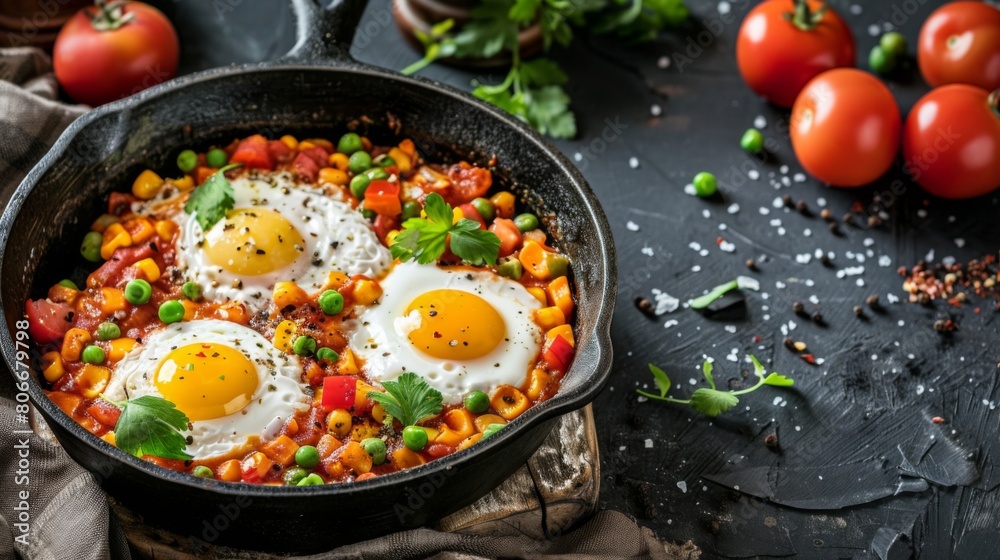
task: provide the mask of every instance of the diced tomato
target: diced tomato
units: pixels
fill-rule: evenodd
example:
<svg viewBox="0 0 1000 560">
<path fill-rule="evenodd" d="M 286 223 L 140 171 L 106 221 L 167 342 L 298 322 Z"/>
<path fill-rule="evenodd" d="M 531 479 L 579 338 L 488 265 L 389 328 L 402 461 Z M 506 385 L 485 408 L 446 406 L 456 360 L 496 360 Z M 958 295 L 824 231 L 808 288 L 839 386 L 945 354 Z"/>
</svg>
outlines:
<svg viewBox="0 0 1000 560">
<path fill-rule="evenodd" d="M 466 162 L 461 162 L 447 168 L 446 173 L 451 181 L 452 187 L 448 202 L 453 206 L 469 203 L 475 198 L 483 196 L 489 189 L 492 184 L 492 173 L 487 169 L 473 166 Z"/>
<path fill-rule="evenodd" d="M 486 224 L 478 210 L 470 203 L 466 203 L 459 207 L 465 218 L 479 223 L 480 229 L 486 229 Z"/>
<path fill-rule="evenodd" d="M 279 140 L 272 140 L 267 143 L 269 153 L 272 160 L 278 163 L 286 163 L 292 160 L 294 152 L 283 142 Z"/>
<path fill-rule="evenodd" d="M 399 225 L 398 217 L 389 217 L 380 214 L 376 216 L 373 226 L 380 240 L 384 242 L 388 233 L 394 229 L 398 229 Z"/>
<path fill-rule="evenodd" d="M 218 171 L 216 168 L 207 167 L 203 166 L 196 167 L 195 176 L 196 184 L 200 186 L 206 182 L 212 175 Z"/>
<path fill-rule="evenodd" d="M 400 184 L 384 180 L 371 181 L 365 193 L 365 209 L 373 211 L 380 215 L 390 217 L 394 217 L 401 214 L 401 204 L 399 196 L 400 190 Z"/>
<path fill-rule="evenodd" d="M 87 412 L 93 417 L 107 427 L 113 429 L 115 426 L 121 413 L 119 408 L 102 399 L 97 399 L 87 408 Z"/>
<path fill-rule="evenodd" d="M 488 229 L 498 236 L 501 243 L 498 255 L 500 257 L 505 257 L 510 255 L 520 247 L 523 240 L 522 234 L 513 221 L 513 220 L 501 218 L 496 218 L 493 223 Z"/>
<path fill-rule="evenodd" d="M 561 336 L 555 336 L 552 341 L 544 352 L 543 357 L 550 370 L 565 372 L 568 368 L 572 361 L 574 353 L 574 347 Z"/>
<path fill-rule="evenodd" d="M 46 299 L 28 300 L 25 306 L 25 312 L 29 323 L 28 330 L 33 340 L 39 344 L 55 343 L 59 341 L 71 327 L 73 309 L 70 305 L 63 303 L 56 303 Z"/>
<path fill-rule="evenodd" d="M 230 159 L 230 163 L 242 163 L 248 169 L 257 169 L 270 170 L 275 166 L 270 153 L 267 139 L 258 134 L 246 138 L 240 141 Z"/>
<path fill-rule="evenodd" d="M 244 482 L 253 483 L 260 483 L 269 472 L 274 463 L 262 452 L 254 452 L 241 462 L 241 474 Z"/>
<path fill-rule="evenodd" d="M 324 167 L 328 165 L 329 153 L 323 148 L 318 146 L 314 146 L 300 151 L 300 154 L 304 154 L 310 158 L 320 167 Z"/>
<path fill-rule="evenodd" d="M 177 459 L 168 459 L 150 455 L 144 455 L 140 458 L 144 460 L 170 470 L 178 471 L 182 472 L 186 470 L 183 460 Z"/>
<path fill-rule="evenodd" d="M 433 444 L 427 447 L 426 452 L 430 457 L 439 458 L 451 454 L 455 452 L 455 447 L 449 445 L 443 444 Z"/>
<path fill-rule="evenodd" d="M 109 196 L 108 209 L 108 213 L 119 216 L 126 213 L 130 212 L 132 203 L 137 202 L 137 198 L 131 194 L 119 192 L 112 192 Z"/>
<path fill-rule="evenodd" d="M 294 441 L 300 445 L 315 445 L 326 431 L 324 420 L 326 412 L 321 406 L 310 409 L 308 416 L 303 420 L 298 420 L 298 432 L 291 436 Z"/>
<path fill-rule="evenodd" d="M 156 244 L 152 242 L 130 247 L 123 247 L 116 249 L 111 258 L 89 276 L 88 281 L 88 286 L 109 286 L 116 285 L 128 267 L 145 258 L 151 258 L 157 254 Z"/>
<path fill-rule="evenodd" d="M 355 397 L 357 388 L 358 378 L 353 376 L 329 376 L 324 379 L 323 385 L 322 406 L 328 411 L 336 409 L 345 409 L 349 410 L 355 405 Z"/>
<path fill-rule="evenodd" d="M 308 182 L 315 182 L 316 178 L 317 178 L 320 167 L 313 158 L 304 153 L 299 153 L 293 161 L 292 166 L 301 179 Z"/>
</svg>

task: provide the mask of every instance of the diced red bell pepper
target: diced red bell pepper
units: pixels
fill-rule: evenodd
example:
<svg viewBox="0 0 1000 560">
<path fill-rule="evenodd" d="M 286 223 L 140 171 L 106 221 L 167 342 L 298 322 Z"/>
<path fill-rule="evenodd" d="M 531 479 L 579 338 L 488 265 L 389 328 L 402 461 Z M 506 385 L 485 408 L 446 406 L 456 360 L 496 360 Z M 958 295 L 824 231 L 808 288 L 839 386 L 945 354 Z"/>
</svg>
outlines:
<svg viewBox="0 0 1000 560">
<path fill-rule="evenodd" d="M 250 455 L 241 461 L 241 473 L 243 481 L 249 483 L 260 483 L 269 472 L 274 463 L 262 452 L 255 452 Z"/>
<path fill-rule="evenodd" d="M 154 257 L 157 253 L 156 246 L 152 241 L 131 247 L 121 247 L 115 250 L 110 259 L 103 264 L 88 277 L 88 286 L 104 286 L 117 285 L 123 272 L 132 265 L 141 260 Z"/>
<path fill-rule="evenodd" d="M 486 229 L 485 221 L 483 220 L 482 216 L 476 208 L 471 203 L 467 203 L 459 206 L 464 218 L 477 222 L 481 229 Z"/>
<path fill-rule="evenodd" d="M 108 213 L 118 216 L 131 212 L 131 207 L 132 203 L 137 202 L 137 198 L 131 194 L 119 192 L 113 192 L 109 195 L 108 208 Z"/>
<path fill-rule="evenodd" d="M 393 230 L 399 228 L 399 221 L 397 217 L 390 217 L 379 214 L 375 219 L 373 225 L 375 231 L 380 240 L 384 242 L 388 233 Z"/>
<path fill-rule="evenodd" d="M 315 182 L 316 178 L 317 178 L 320 167 L 313 158 L 304 153 L 299 153 L 293 161 L 292 165 L 295 170 L 301 179 L 308 182 Z"/>
<path fill-rule="evenodd" d="M 95 419 L 108 428 L 113 429 L 116 425 L 121 413 L 119 408 L 102 399 L 97 399 L 87 408 L 87 412 Z"/>
<path fill-rule="evenodd" d="M 573 346 L 565 338 L 560 335 L 553 338 L 547 349 L 543 353 L 543 359 L 546 363 L 551 371 L 557 371 L 566 372 L 572 361 L 575 350 Z"/>
<path fill-rule="evenodd" d="M 429 456 L 436 458 L 440 458 L 455 452 L 456 448 L 452 446 L 444 444 L 433 444 L 427 447 L 426 452 Z"/>
<path fill-rule="evenodd" d="M 280 163 L 286 163 L 292 160 L 294 152 L 283 142 L 279 140 L 272 140 L 267 143 L 269 153 L 273 161 Z"/>
<path fill-rule="evenodd" d="M 271 170 L 275 167 L 270 153 L 267 139 L 261 135 L 257 134 L 248 137 L 240 141 L 230 159 L 230 163 L 242 163 L 248 169 L 254 169 Z"/>
<path fill-rule="evenodd" d="M 28 331 L 34 341 L 39 344 L 57 343 L 71 327 L 71 316 L 73 309 L 70 305 L 63 303 L 56 303 L 46 299 L 28 300 L 25 305 L 25 311 L 28 321 Z"/>
<path fill-rule="evenodd" d="M 384 216 L 391 217 L 395 217 L 401 214 L 400 188 L 399 184 L 385 180 L 371 181 L 365 193 L 365 209 L 370 210 Z"/>
<path fill-rule="evenodd" d="M 327 376 L 323 382 L 323 392 L 321 404 L 328 411 L 336 409 L 345 409 L 349 410 L 354 406 L 356 397 L 358 378 L 353 376 Z"/>
</svg>

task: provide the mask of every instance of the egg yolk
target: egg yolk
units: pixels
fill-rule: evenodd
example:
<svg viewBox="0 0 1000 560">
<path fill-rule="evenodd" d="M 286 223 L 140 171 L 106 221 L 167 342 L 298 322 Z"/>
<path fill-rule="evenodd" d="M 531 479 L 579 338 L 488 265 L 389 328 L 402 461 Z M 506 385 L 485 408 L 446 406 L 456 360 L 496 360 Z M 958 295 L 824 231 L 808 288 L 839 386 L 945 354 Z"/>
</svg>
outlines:
<svg viewBox="0 0 1000 560">
<path fill-rule="evenodd" d="M 161 361 L 156 372 L 154 382 L 163 398 L 173 403 L 193 421 L 217 418 L 232 414 L 242 409 L 251 401 L 259 381 L 255 366 L 242 352 L 225 345 L 214 343 L 197 343 L 175 348 Z"/>
<path fill-rule="evenodd" d="M 291 222 L 279 213 L 272 210 L 259 208 L 243 208 L 229 211 L 221 227 L 215 227 L 206 235 L 203 250 L 212 263 L 234 274 L 256 276 L 278 270 L 293 263 L 305 249 L 303 237 Z"/>
<path fill-rule="evenodd" d="M 408 333 L 408 338 L 415 347 L 429 355 L 440 359 L 467 360 L 481 357 L 489 353 L 504 339 L 506 330 L 504 320 L 494 307 L 478 295 L 460 290 L 441 289 L 424 293 L 413 300 L 406 311 L 407 316 L 416 310 L 420 315 L 420 326 Z"/>
</svg>

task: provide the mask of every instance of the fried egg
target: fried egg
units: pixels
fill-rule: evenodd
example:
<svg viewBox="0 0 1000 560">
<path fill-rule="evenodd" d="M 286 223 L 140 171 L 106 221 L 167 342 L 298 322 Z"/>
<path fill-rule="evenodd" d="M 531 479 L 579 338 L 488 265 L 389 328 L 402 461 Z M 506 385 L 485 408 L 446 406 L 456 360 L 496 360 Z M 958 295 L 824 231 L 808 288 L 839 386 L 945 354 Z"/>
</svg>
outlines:
<svg viewBox="0 0 1000 560">
<path fill-rule="evenodd" d="M 205 233 L 193 215 L 180 212 L 172 218 L 181 225 L 177 251 L 177 265 L 186 280 L 199 283 L 209 301 L 239 301 L 255 312 L 267 308 L 274 283 L 280 281 L 293 281 L 309 292 L 323 287 L 331 271 L 379 277 L 391 265 L 391 254 L 381 243 L 367 220 L 346 202 L 338 200 L 311 186 L 296 184 L 287 173 L 269 174 L 252 172 L 230 181 L 234 190 L 235 208 Z"/>
<path fill-rule="evenodd" d="M 198 460 L 243 451 L 256 439 L 263 441 L 271 439 L 288 418 L 309 408 L 311 399 L 300 380 L 302 368 L 298 357 L 281 352 L 259 333 L 236 323 L 218 320 L 202 320 L 171 324 L 148 335 L 141 345 L 126 355 L 115 368 L 105 394 L 112 400 L 131 399 L 146 395 L 157 396 L 171 402 L 190 418 L 192 430 L 183 433 L 189 437 L 186 452 Z"/>
<path fill-rule="evenodd" d="M 480 390 L 489 394 L 500 385 L 522 386 L 537 358 L 543 342 L 543 330 L 533 322 L 533 312 L 542 306 L 521 284 L 489 272 L 464 269 L 443 269 L 436 266 L 405 263 L 397 265 L 380 283 L 384 292 L 381 299 L 348 324 L 350 348 L 365 361 L 363 370 L 371 381 L 379 382 L 394 379 L 408 370 L 421 375 L 429 385 L 441 392 L 447 404 L 457 404 L 469 391 Z"/>
</svg>

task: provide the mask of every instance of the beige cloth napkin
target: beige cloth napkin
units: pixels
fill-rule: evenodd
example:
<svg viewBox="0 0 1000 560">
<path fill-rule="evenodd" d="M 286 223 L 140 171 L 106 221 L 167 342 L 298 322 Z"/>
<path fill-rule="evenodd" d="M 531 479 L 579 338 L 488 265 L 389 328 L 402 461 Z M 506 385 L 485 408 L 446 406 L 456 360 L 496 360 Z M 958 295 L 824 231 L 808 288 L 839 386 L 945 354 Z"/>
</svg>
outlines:
<svg viewBox="0 0 1000 560">
<path fill-rule="evenodd" d="M 74 560 L 129 559 L 134 558 L 109 511 L 107 499 L 93 476 L 71 460 L 61 448 L 33 434 L 20 433 L 28 426 L 16 415 L 12 376 L 0 371 L 0 555 L 0 560 L 19 557 L 28 560 Z M 596 559 L 611 558 L 667 558 L 665 550 L 650 531 L 619 512 L 602 511 L 574 531 L 554 540 L 538 541 L 515 531 L 484 536 L 421 529 L 403 532 L 308 557 L 312 560 L 434 558 L 454 560 L 503 557 L 508 558 Z M 5 206 L 12 193 L 34 163 L 42 157 L 64 128 L 88 108 L 60 103 L 49 59 L 35 48 L 0 49 L 0 201 Z M 27 473 L 19 473 L 19 453 L 27 447 L 30 465 Z M 21 522 L 22 515 L 28 517 L 27 532 Z M 23 491 L 29 492 L 27 501 L 20 498 Z"/>
</svg>

